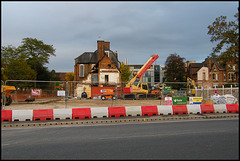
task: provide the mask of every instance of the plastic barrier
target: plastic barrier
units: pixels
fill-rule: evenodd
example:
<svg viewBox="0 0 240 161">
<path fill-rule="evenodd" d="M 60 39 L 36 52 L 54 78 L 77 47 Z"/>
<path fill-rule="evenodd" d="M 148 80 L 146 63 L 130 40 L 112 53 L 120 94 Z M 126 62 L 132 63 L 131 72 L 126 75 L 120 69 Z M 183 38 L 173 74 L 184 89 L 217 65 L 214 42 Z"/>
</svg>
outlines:
<svg viewBox="0 0 240 161">
<path fill-rule="evenodd" d="M 6 121 L 7 121 L 11 122 L 12 120 L 12 110 L 1 110 L 1 122 Z"/>
<path fill-rule="evenodd" d="M 126 111 L 126 116 L 142 116 L 141 107 L 142 106 L 127 106 L 125 107 Z"/>
<path fill-rule="evenodd" d="M 226 104 L 214 104 L 214 107 L 215 113 L 227 113 L 227 111 Z"/>
<path fill-rule="evenodd" d="M 195 104 L 191 105 L 187 105 L 188 114 L 201 114 L 201 111 L 200 104 Z"/>
<path fill-rule="evenodd" d="M 33 110 L 12 110 L 12 121 L 32 121 L 33 117 Z"/>
<path fill-rule="evenodd" d="M 202 104 L 200 105 L 202 114 L 207 113 L 215 113 L 214 107 L 213 104 Z"/>
<path fill-rule="evenodd" d="M 226 104 L 227 112 L 230 113 L 239 113 L 239 105 L 237 104 Z"/>
<path fill-rule="evenodd" d="M 53 109 L 37 109 L 33 110 L 33 121 L 40 120 L 53 120 Z"/>
<path fill-rule="evenodd" d="M 172 106 L 173 110 L 173 114 L 175 115 L 180 114 L 188 114 L 187 105 L 174 105 Z"/>
<path fill-rule="evenodd" d="M 142 112 L 142 116 L 149 116 L 158 115 L 158 110 L 157 106 L 141 106 Z"/>
<path fill-rule="evenodd" d="M 126 112 L 125 107 L 108 107 L 108 111 L 109 117 L 125 117 L 126 116 Z"/>
<path fill-rule="evenodd" d="M 90 119 L 91 117 L 91 109 L 89 108 L 75 108 L 73 109 L 72 110 L 72 119 L 86 119 L 86 118 Z"/>
<path fill-rule="evenodd" d="M 67 119 L 72 119 L 72 109 L 53 109 L 53 112 L 54 120 Z"/>
<path fill-rule="evenodd" d="M 91 108 L 91 118 L 99 118 L 108 117 L 108 107 L 94 107 L 96 108 Z"/>
<path fill-rule="evenodd" d="M 172 115 L 173 113 L 172 105 L 157 105 L 158 111 L 159 113 L 157 114 L 162 115 Z"/>
</svg>

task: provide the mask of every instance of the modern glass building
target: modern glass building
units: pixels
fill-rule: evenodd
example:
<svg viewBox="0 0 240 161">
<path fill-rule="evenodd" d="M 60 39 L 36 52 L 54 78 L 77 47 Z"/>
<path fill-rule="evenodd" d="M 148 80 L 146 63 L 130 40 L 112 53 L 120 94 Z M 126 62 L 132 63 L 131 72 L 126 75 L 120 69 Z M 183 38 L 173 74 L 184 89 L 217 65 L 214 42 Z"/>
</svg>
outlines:
<svg viewBox="0 0 240 161">
<path fill-rule="evenodd" d="M 142 82 L 147 83 L 148 83 L 149 87 L 151 87 L 155 85 L 153 84 L 162 83 L 163 81 L 164 73 L 164 69 L 161 65 L 157 64 L 152 64 L 148 70 L 147 70 L 143 76 L 142 81 Z M 124 64 L 128 66 L 129 66 L 131 71 L 136 72 L 138 72 L 144 64 Z M 132 74 L 132 76 L 131 79 L 133 76 Z"/>
</svg>

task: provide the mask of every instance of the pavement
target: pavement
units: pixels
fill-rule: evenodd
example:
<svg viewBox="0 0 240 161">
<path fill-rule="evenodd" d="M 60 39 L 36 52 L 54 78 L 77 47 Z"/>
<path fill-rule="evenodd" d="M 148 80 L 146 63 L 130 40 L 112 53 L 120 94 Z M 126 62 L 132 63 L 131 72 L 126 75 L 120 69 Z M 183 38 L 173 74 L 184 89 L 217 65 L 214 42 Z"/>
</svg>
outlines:
<svg viewBox="0 0 240 161">
<path fill-rule="evenodd" d="M 133 116 L 106 118 L 101 118 L 81 119 L 77 119 L 57 120 L 35 121 L 22 121 L 6 122 L 2 122 L 1 125 L 2 128 L 26 127 L 45 126 L 61 126 L 72 125 L 91 124 L 95 124 L 118 123 L 135 122 L 139 122 L 160 121 L 164 121 L 179 120 L 200 119 L 218 119 L 235 118 L 239 118 L 239 113 L 215 113 L 211 114 L 193 114 L 173 115 L 167 115 L 147 116 Z"/>
</svg>

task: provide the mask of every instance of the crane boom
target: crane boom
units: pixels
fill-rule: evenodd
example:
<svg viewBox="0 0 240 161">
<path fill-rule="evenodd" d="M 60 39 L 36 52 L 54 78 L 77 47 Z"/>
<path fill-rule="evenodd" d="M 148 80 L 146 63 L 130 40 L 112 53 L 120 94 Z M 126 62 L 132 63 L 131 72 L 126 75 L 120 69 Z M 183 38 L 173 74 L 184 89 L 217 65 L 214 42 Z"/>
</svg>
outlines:
<svg viewBox="0 0 240 161">
<path fill-rule="evenodd" d="M 157 55 L 152 55 L 149 59 L 134 76 L 126 85 L 124 88 L 127 89 L 129 88 L 131 90 L 129 90 L 130 92 L 125 94 L 124 97 L 125 98 L 131 98 L 138 99 L 147 97 L 147 94 L 149 94 L 149 90 L 148 83 L 141 83 L 142 79 L 142 77 L 147 70 L 152 65 L 155 60 L 159 58 L 159 56 Z"/>
<path fill-rule="evenodd" d="M 141 78 L 143 75 L 147 70 L 153 63 L 155 60 L 159 58 L 159 56 L 157 55 L 152 55 L 151 57 L 144 65 L 138 72 L 137 74 L 137 78 Z"/>
<path fill-rule="evenodd" d="M 152 55 L 149 59 L 141 68 L 137 73 L 129 82 L 129 84 L 135 82 L 136 79 L 140 79 L 151 65 L 152 65 L 155 60 L 159 58 L 159 56 L 154 54 L 155 55 Z"/>
</svg>

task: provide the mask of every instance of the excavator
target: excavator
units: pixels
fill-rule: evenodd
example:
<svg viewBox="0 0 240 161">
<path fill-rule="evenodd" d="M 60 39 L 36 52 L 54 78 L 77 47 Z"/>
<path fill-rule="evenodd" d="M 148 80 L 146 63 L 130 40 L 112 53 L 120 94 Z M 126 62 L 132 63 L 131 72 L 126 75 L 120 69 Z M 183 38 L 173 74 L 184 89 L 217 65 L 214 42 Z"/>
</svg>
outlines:
<svg viewBox="0 0 240 161">
<path fill-rule="evenodd" d="M 150 97 L 159 93 L 158 91 L 151 92 L 149 89 L 148 84 L 149 83 L 142 83 L 142 77 L 147 70 L 153 63 L 155 60 L 159 58 L 159 56 L 157 55 L 152 55 L 148 61 L 144 64 L 138 72 L 133 73 L 133 75 L 134 77 L 128 82 L 124 88 L 126 89 L 122 91 L 130 91 L 132 92 L 124 93 L 124 97 L 125 99 L 128 98 L 137 99 L 146 98 L 146 96 L 150 96 Z M 127 89 L 131 88 L 130 89 L 132 90 L 125 90 Z"/>
<path fill-rule="evenodd" d="M 187 95 L 190 96 L 195 96 L 195 90 L 196 84 L 195 86 L 195 81 L 188 77 L 187 78 Z"/>
<path fill-rule="evenodd" d="M 5 98 L 4 104 L 7 106 L 9 106 L 12 102 L 12 98 L 10 94 L 14 91 L 16 90 L 15 86 L 9 86 L 1 85 L 1 106 L 3 103 L 3 98 Z"/>
</svg>

